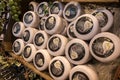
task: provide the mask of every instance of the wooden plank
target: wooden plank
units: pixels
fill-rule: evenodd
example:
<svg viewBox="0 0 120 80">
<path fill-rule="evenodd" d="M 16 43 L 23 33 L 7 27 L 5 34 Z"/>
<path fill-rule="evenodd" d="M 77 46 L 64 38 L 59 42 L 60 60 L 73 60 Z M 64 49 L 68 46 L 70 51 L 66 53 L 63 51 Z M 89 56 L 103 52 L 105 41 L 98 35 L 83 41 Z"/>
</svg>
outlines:
<svg viewBox="0 0 120 80">
<path fill-rule="evenodd" d="M 75 0 L 73 1 L 82 2 L 102 2 L 106 3 L 115 2 L 120 2 L 119 0 Z M 58 1 L 65 2 L 70 2 L 72 0 L 60 0 Z"/>
</svg>

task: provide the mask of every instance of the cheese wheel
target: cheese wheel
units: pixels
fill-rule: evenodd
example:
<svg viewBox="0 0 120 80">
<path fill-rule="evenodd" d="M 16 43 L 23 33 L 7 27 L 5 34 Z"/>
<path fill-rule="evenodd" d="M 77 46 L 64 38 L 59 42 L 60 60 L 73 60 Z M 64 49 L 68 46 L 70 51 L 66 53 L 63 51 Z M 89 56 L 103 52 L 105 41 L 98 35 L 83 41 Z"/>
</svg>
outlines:
<svg viewBox="0 0 120 80">
<path fill-rule="evenodd" d="M 119 50 L 120 44 L 119 46 L 120 41 L 119 36 L 118 38 L 115 34 L 108 32 L 104 32 L 100 33 L 93 37 L 93 38 L 90 42 L 89 48 L 90 46 L 90 51 L 93 57 L 97 60 L 101 62 L 109 62 L 115 60 L 118 56 L 119 58 L 120 52 L 120 48 Z"/>
<path fill-rule="evenodd" d="M 72 22 L 68 25 L 67 30 L 67 34 L 68 38 L 73 39 L 73 38 L 77 38 L 75 34 L 74 33 L 74 29 L 73 31 L 74 27 L 73 29 L 74 25 L 74 22 Z"/>
<path fill-rule="evenodd" d="M 111 12 L 109 10 L 105 9 L 100 9 L 93 11 L 92 15 L 93 15 L 98 19 L 101 29 L 101 31 L 108 31 L 111 27 L 113 23 L 113 16 Z"/>
<path fill-rule="evenodd" d="M 34 46 L 38 49 L 41 49 L 46 48 L 49 36 L 45 31 L 41 31 L 41 30 L 37 32 L 36 32 L 33 38 L 33 42 Z"/>
<path fill-rule="evenodd" d="M 85 40 L 90 40 L 92 38 L 102 30 L 100 29 L 99 24 L 97 18 L 90 14 L 85 14 L 80 16 L 76 19 L 74 26 L 74 30 L 73 28 L 74 32 L 74 33 L 77 37 L 77 38 Z"/>
<path fill-rule="evenodd" d="M 35 53 L 35 57 L 33 59 L 34 66 L 40 71 L 42 71 L 48 68 L 49 64 L 50 60 L 51 62 L 51 57 L 47 50 L 45 49 L 40 49 Z"/>
<path fill-rule="evenodd" d="M 23 51 L 25 45 L 23 40 L 21 39 L 16 39 L 13 44 L 12 46 L 12 50 L 16 55 L 20 55 L 24 52 Z"/>
<path fill-rule="evenodd" d="M 12 30 L 12 34 L 16 37 L 22 37 L 23 36 L 23 32 L 25 28 L 24 24 L 22 23 L 24 22 L 17 22 L 13 25 Z"/>
<path fill-rule="evenodd" d="M 37 2 L 33 1 L 32 0 L 29 4 L 29 10 L 35 12 L 36 12 L 36 11 L 38 4 Z"/>
<path fill-rule="evenodd" d="M 22 38 L 25 43 L 32 43 L 33 42 L 33 38 L 35 34 L 38 30 L 34 28 L 27 28 L 23 31 L 23 35 Z"/>
<path fill-rule="evenodd" d="M 40 3 L 39 3 L 36 10 L 37 14 L 39 17 L 43 17 L 47 15 L 45 12 L 46 12 L 47 9 L 48 11 L 48 3 L 46 2 L 42 2 Z"/>
<path fill-rule="evenodd" d="M 62 3 L 58 1 L 54 1 L 52 5 L 49 9 L 49 14 L 56 14 L 60 16 L 64 15 L 63 14 L 63 11 L 64 7 Z"/>
<path fill-rule="evenodd" d="M 27 11 L 23 16 L 23 22 L 26 27 L 30 27 L 35 28 L 38 26 L 39 22 L 39 18 L 37 14 L 35 12 L 31 11 Z"/>
<path fill-rule="evenodd" d="M 64 20 L 59 16 L 55 14 L 50 14 L 52 15 L 49 15 L 45 22 L 45 30 L 48 34 L 53 35 L 54 34 L 61 33 L 63 31 L 66 24 L 63 24 Z"/>
<path fill-rule="evenodd" d="M 75 38 L 71 40 L 67 43 L 65 50 L 65 53 L 66 57 L 71 63 L 76 65 L 80 64 L 84 64 L 88 62 L 91 58 L 91 54 L 89 53 L 89 49 L 88 44 L 84 41 L 80 39 Z"/>
<path fill-rule="evenodd" d="M 36 49 L 33 44 L 27 44 L 24 48 L 22 56 L 23 56 L 24 60 L 28 62 L 32 62 L 35 55 Z"/>
<path fill-rule="evenodd" d="M 66 20 L 70 22 L 75 20 L 75 18 L 76 20 L 78 16 L 79 17 L 81 13 L 81 7 L 79 3 L 74 1 L 70 1 L 72 2 L 67 3 L 64 8 L 63 12 L 63 16 Z"/>
<path fill-rule="evenodd" d="M 71 66 L 69 62 L 65 57 L 61 56 L 56 56 L 58 57 L 54 57 L 50 62 L 49 67 L 49 72 L 53 79 L 56 80 L 67 80 L 69 73 L 71 69 Z"/>
<path fill-rule="evenodd" d="M 51 36 L 48 41 L 47 45 L 47 49 L 49 53 L 53 56 L 55 56 L 64 55 L 65 47 L 68 41 L 68 39 L 64 36 L 59 34 L 55 34 Z"/>
<path fill-rule="evenodd" d="M 39 30 L 44 30 L 45 20 L 48 18 L 46 17 L 42 17 L 40 20 L 40 22 L 38 26 Z"/>
<path fill-rule="evenodd" d="M 97 72 L 92 69 L 92 68 L 85 65 L 80 65 L 73 67 L 70 72 L 69 76 L 69 80 L 99 80 L 98 77 L 98 76 Z"/>
</svg>

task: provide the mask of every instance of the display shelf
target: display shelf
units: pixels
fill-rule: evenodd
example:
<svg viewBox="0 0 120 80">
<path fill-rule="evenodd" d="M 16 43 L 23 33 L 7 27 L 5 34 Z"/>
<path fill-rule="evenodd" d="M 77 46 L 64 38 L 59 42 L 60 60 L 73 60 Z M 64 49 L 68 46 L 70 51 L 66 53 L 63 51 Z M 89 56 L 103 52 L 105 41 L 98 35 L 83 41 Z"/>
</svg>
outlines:
<svg viewBox="0 0 120 80">
<path fill-rule="evenodd" d="M 3 44 L 4 48 L 5 51 L 9 52 L 9 54 L 17 60 L 19 61 L 34 72 L 35 73 L 42 77 L 46 80 L 53 80 L 50 76 L 48 72 L 42 72 L 36 69 L 32 64 L 25 61 L 22 57 L 23 56 L 18 56 L 13 53 L 11 49 L 12 49 L 12 44 L 13 42 L 16 38 L 12 35 L 11 31 L 13 30 L 11 29 L 14 22 L 13 23 L 9 22 L 11 23 L 7 29 L 5 35 L 5 37 L 2 44 Z M 114 22 L 113 26 L 109 31 L 113 32 L 114 33 L 120 37 L 120 22 L 119 24 L 120 18 L 120 13 L 119 15 L 120 11 L 120 7 L 119 9 L 118 5 L 116 6 L 110 4 L 105 7 L 113 6 L 109 8 L 113 10 L 110 10 L 113 12 L 114 16 Z M 92 2 L 98 3 L 110 3 L 114 2 L 115 4 L 120 2 L 119 0 L 73 0 L 76 1 L 83 3 L 87 3 L 91 2 L 94 3 Z M 70 0 L 60 0 L 58 1 L 65 2 L 70 2 Z M 109 66 L 107 65 L 105 64 L 105 66 Z M 104 4 L 101 5 L 103 6 Z M 118 73 L 117 71 L 116 74 Z M 117 79 L 112 79 L 115 80 Z M 87 6 L 89 6 L 88 4 Z"/>
<path fill-rule="evenodd" d="M 119 0 L 75 0 L 73 1 L 84 2 L 100 2 L 109 3 L 116 2 L 120 2 Z M 58 1 L 65 2 L 70 2 L 72 0 L 60 0 Z"/>
<path fill-rule="evenodd" d="M 27 62 L 20 56 L 15 55 L 11 50 L 9 53 L 9 54 L 17 60 L 21 62 L 22 64 L 30 69 L 35 73 L 42 77 L 46 80 L 54 80 L 49 76 L 50 75 L 44 72 L 41 72 L 38 70 L 31 64 Z"/>
</svg>

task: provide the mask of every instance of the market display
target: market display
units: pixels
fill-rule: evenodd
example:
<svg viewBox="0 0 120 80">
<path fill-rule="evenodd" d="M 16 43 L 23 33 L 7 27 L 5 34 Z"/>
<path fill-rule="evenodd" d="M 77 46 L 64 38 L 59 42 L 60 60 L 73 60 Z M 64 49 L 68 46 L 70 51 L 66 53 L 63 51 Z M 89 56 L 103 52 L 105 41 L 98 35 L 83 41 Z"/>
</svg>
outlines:
<svg viewBox="0 0 120 80">
<path fill-rule="evenodd" d="M 40 71 L 44 71 L 47 70 L 51 77 L 55 80 L 99 80 L 98 75 L 98 74 L 94 69 L 89 66 L 86 65 L 92 60 L 97 60 L 98 62 L 105 63 L 112 61 L 119 57 L 120 55 L 119 45 L 120 41 L 119 37 L 114 34 L 110 32 L 105 32 L 107 31 L 112 27 L 113 21 L 113 16 L 111 12 L 109 10 L 105 9 L 101 9 L 95 10 L 90 13 L 85 13 L 83 8 L 82 10 L 80 3 L 72 1 L 63 6 L 62 2 L 56 1 L 50 6 L 47 2 L 44 2 L 39 3 L 31 2 L 30 5 L 30 11 L 28 11 L 24 14 L 23 19 L 23 23 L 25 26 L 23 29 L 21 23 L 17 22 L 14 24 L 13 29 L 12 31 L 14 36 L 18 38 L 13 44 L 13 50 L 16 55 L 22 55 L 24 59 L 28 62 L 33 63 L 34 67 Z M 22 36 L 21 38 L 20 40 L 18 36 Z"/>
</svg>

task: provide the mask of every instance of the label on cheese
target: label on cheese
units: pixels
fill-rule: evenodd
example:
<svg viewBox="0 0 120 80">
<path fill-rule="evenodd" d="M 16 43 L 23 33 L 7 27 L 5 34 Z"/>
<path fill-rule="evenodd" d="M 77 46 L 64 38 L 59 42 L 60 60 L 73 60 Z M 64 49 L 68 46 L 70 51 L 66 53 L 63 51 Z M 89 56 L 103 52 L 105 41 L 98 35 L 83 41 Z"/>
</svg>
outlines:
<svg viewBox="0 0 120 80">
<path fill-rule="evenodd" d="M 32 13 L 26 13 L 25 18 L 24 16 L 24 20 L 26 24 L 30 24 L 33 20 L 33 16 Z"/>
<path fill-rule="evenodd" d="M 53 51 L 58 51 L 61 47 L 62 43 L 60 38 L 56 36 L 54 38 L 53 36 L 50 40 L 48 45 L 50 50 Z"/>
<path fill-rule="evenodd" d="M 50 9 L 51 14 L 58 14 L 60 10 L 60 7 L 58 3 L 54 3 Z"/>
<path fill-rule="evenodd" d="M 41 4 L 38 8 L 38 12 L 39 14 L 43 14 L 45 10 L 43 8 L 44 4 Z"/>
<path fill-rule="evenodd" d="M 107 24 L 108 20 L 107 14 L 98 10 L 99 11 L 92 14 L 93 15 L 98 19 L 100 26 L 101 27 L 103 27 Z"/>
<path fill-rule="evenodd" d="M 68 50 L 69 57 L 73 60 L 78 61 L 82 59 L 85 55 L 85 50 L 83 46 L 84 45 L 82 45 L 79 43 L 74 43 L 71 45 L 70 46 Z"/>
<path fill-rule="evenodd" d="M 78 10 L 77 6 L 73 5 L 75 4 L 71 4 L 68 6 L 67 7 L 65 11 L 65 14 L 68 19 L 70 19 L 74 18 L 77 14 Z"/>
<path fill-rule="evenodd" d="M 66 10 L 65 14 L 66 16 L 70 16 L 70 11 L 68 10 Z"/>
<path fill-rule="evenodd" d="M 18 22 L 14 24 L 16 25 L 13 26 L 13 31 L 16 35 L 17 34 L 20 32 L 20 24 Z"/>
<path fill-rule="evenodd" d="M 26 29 L 23 35 L 23 39 L 26 43 L 29 39 L 30 37 L 30 32 L 27 30 Z"/>
<path fill-rule="evenodd" d="M 35 62 L 38 67 L 42 67 L 44 64 L 44 60 L 45 62 L 44 57 L 41 52 L 38 52 L 35 57 Z"/>
<path fill-rule="evenodd" d="M 55 27 L 56 23 L 56 21 L 55 17 L 51 16 L 52 17 L 47 18 L 45 25 L 46 29 L 51 30 Z"/>
<path fill-rule="evenodd" d="M 35 43 L 37 46 L 41 46 L 44 42 L 44 38 L 43 34 L 39 33 L 35 35 L 35 40 L 34 38 Z"/>
<path fill-rule="evenodd" d="M 78 33 L 82 34 L 86 34 L 90 33 L 94 25 L 92 19 L 86 16 L 87 17 L 82 17 L 77 21 L 76 26 L 77 27 L 75 27 Z"/>
<path fill-rule="evenodd" d="M 92 49 L 95 55 L 96 55 L 103 58 L 110 57 L 108 56 L 112 55 L 113 51 L 114 53 L 114 48 L 115 48 L 114 44 L 112 40 L 106 37 L 100 37 L 95 40 L 94 41 L 92 44 Z"/>
<path fill-rule="evenodd" d="M 86 74 L 82 72 L 78 71 L 76 72 L 72 75 L 72 79 L 70 80 L 90 80 Z"/>
<path fill-rule="evenodd" d="M 46 11 L 48 7 L 43 3 L 44 4 L 39 5 L 38 10 L 37 9 L 38 14 L 42 15 L 45 14 L 45 10 Z"/>
<path fill-rule="evenodd" d="M 17 41 L 16 41 L 13 46 L 13 48 L 16 53 L 20 51 L 21 46 L 19 42 Z"/>
<path fill-rule="evenodd" d="M 62 62 L 58 60 L 56 60 L 52 62 L 50 66 L 50 68 L 51 72 L 54 76 L 59 77 L 64 73 L 64 66 Z"/>
<path fill-rule="evenodd" d="M 23 53 L 24 57 L 27 58 L 32 54 L 32 52 L 31 54 L 32 50 L 30 46 L 26 46 Z"/>
<path fill-rule="evenodd" d="M 45 22 L 46 19 L 41 19 L 40 22 L 39 26 L 40 30 L 44 30 L 44 26 Z"/>
<path fill-rule="evenodd" d="M 42 8 L 39 8 L 39 14 L 43 13 L 42 12 Z"/>
</svg>

